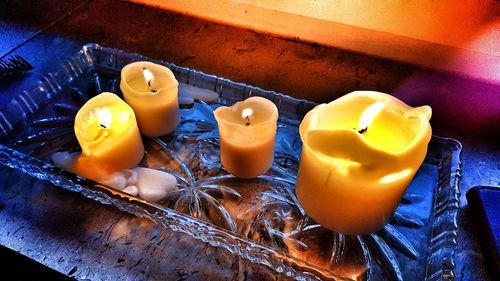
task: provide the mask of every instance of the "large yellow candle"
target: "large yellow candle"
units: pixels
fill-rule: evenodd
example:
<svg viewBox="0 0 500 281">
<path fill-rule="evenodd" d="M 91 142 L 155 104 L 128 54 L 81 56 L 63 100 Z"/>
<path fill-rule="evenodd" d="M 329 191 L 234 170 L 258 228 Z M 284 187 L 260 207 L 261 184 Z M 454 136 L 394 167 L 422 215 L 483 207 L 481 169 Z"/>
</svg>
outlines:
<svg viewBox="0 0 500 281">
<path fill-rule="evenodd" d="M 277 126 L 278 111 L 276 106 L 270 101 L 261 97 L 252 97 L 244 101 L 239 102 L 230 107 L 219 107 L 215 112 L 215 117 L 218 123 L 220 139 L 220 155 L 222 164 L 227 171 L 240 178 L 252 178 L 264 174 L 271 166 L 274 158 L 274 142 Z"/>
<path fill-rule="evenodd" d="M 296 190 L 299 201 L 309 216 L 328 229 L 347 234 L 365 234 L 379 230 L 390 220 L 405 191 L 425 157 L 431 136 L 431 128 L 429 122 L 431 115 L 431 108 L 427 106 L 413 108 L 393 97 L 383 93 L 367 91 L 356 91 L 327 104 L 320 105 L 308 112 L 300 126 L 300 134 L 303 144 L 296 186 Z"/>
<path fill-rule="evenodd" d="M 134 112 L 130 106 L 113 93 L 104 92 L 89 100 L 77 113 L 74 126 L 76 137 L 82 149 L 82 154 L 75 162 L 74 166 L 71 170 L 81 175 L 91 179 L 98 180 L 109 176 L 112 172 L 137 166 L 144 154 L 144 148 L 135 117 Z"/>
<path fill-rule="evenodd" d="M 142 135 L 153 137 L 164 135 L 173 131 L 178 125 L 180 121 L 178 98 L 178 82 L 175 78 L 171 70 L 164 66 L 144 61 L 129 64 L 122 69 L 120 87 L 126 101 L 134 110 L 136 114 L 139 127 Z"/>
</svg>

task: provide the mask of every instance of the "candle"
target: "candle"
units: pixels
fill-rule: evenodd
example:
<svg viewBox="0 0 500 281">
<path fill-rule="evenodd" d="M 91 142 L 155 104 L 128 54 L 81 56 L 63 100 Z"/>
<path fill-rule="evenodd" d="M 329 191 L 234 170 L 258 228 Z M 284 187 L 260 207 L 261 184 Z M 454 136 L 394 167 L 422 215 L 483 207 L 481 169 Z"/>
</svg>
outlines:
<svg viewBox="0 0 500 281">
<path fill-rule="evenodd" d="M 167 134 L 175 130 L 180 121 L 178 99 L 178 82 L 175 78 L 171 70 L 164 66 L 148 62 L 142 61 L 129 64 L 122 69 L 120 87 L 126 101 L 135 111 L 140 131 L 145 136 L 155 137 Z"/>
<path fill-rule="evenodd" d="M 134 112 L 131 107 L 118 97 L 115 94 L 104 92 L 89 100 L 78 112 L 75 119 L 74 129 L 76 137 L 82 149 L 82 154 L 76 160 L 71 170 L 83 176 L 96 180 L 105 177 L 114 171 L 135 167 L 141 160 L 144 154 L 144 148 L 135 117 Z"/>
<path fill-rule="evenodd" d="M 306 115 L 299 128 L 303 145 L 296 186 L 297 197 L 308 215 L 323 226 L 334 231 L 349 234 L 365 234 L 379 230 L 390 220 L 405 191 L 425 157 L 431 136 L 431 128 L 429 122 L 431 115 L 431 108 L 427 106 L 412 108 L 392 96 L 378 92 L 356 91 L 327 104 L 318 105 Z"/>
<path fill-rule="evenodd" d="M 244 101 L 239 102 L 230 107 L 220 107 L 215 111 L 215 115 L 218 125 L 220 137 L 220 156 L 222 164 L 227 171 L 240 178 L 253 178 L 263 174 L 268 171 L 272 164 L 274 155 L 274 142 L 277 126 L 278 111 L 276 106 L 270 101 L 261 97 L 252 97 Z"/>
</svg>

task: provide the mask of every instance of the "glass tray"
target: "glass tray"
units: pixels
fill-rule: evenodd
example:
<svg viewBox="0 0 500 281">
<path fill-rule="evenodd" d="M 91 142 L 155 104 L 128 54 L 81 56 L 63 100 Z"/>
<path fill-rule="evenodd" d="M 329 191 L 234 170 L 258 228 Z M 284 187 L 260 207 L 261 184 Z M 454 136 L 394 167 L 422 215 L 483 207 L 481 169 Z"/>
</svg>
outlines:
<svg viewBox="0 0 500 281">
<path fill-rule="evenodd" d="M 433 136 L 426 159 L 413 180 L 390 224 L 377 233 L 360 236 L 349 236 L 328 231 L 308 218 L 294 195 L 294 185 L 301 147 L 297 126 L 305 114 L 317 104 L 309 101 L 295 99 L 288 96 L 239 83 L 161 61 L 152 60 L 140 55 L 88 43 L 74 56 L 61 65 L 57 72 L 49 73 L 33 88 L 23 92 L 0 110 L 0 159 L 2 164 L 105 204 L 109 204 L 136 216 L 148 218 L 162 226 L 208 243 L 213 246 L 225 248 L 235 256 L 270 267 L 276 272 L 300 280 L 377 280 L 385 278 L 391 280 L 433 280 L 454 279 L 454 256 L 458 229 L 456 219 L 459 202 L 460 158 L 461 144 L 455 140 Z M 148 60 L 163 64 L 172 69 L 179 82 L 218 92 L 218 104 L 208 104 L 200 100 L 182 107 L 181 123 L 175 132 L 160 138 L 143 138 L 147 153 L 140 165 L 167 171 L 178 178 L 179 188 L 157 203 L 152 203 L 77 176 L 54 167 L 50 163 L 50 155 L 56 151 L 75 151 L 79 149 L 72 129 L 74 116 L 81 104 L 100 89 L 119 94 L 119 70 L 127 64 L 138 60 Z M 235 179 L 220 166 L 218 133 L 212 110 L 221 105 L 230 105 L 251 96 L 262 96 L 271 100 L 278 106 L 280 113 L 275 152 L 275 162 L 267 174 L 252 180 Z"/>
</svg>

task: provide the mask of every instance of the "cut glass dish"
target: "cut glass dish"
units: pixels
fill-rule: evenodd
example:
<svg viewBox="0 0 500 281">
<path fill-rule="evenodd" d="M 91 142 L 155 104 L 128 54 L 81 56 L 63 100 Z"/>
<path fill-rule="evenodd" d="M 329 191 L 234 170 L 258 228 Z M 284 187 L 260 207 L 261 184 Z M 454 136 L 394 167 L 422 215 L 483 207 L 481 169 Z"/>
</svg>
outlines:
<svg viewBox="0 0 500 281">
<path fill-rule="evenodd" d="M 134 215 L 148 218 L 162 226 L 225 249 L 237 257 L 268 266 L 278 273 L 300 280 L 330 279 L 335 280 L 377 280 L 381 278 L 392 280 L 441 280 L 454 278 L 454 255 L 458 230 L 456 219 L 459 204 L 460 156 L 461 144 L 450 138 L 433 137 L 424 163 L 416 174 L 390 224 L 380 231 L 369 235 L 353 236 L 334 233 L 321 227 L 308 217 L 295 196 L 294 185 L 301 148 L 298 126 L 303 116 L 317 104 L 297 99 L 160 61 L 151 60 L 171 68 L 179 82 L 214 91 L 219 94 L 218 104 L 208 104 L 199 100 L 181 107 L 181 124 L 172 134 L 158 138 L 144 138 L 146 153 L 140 165 L 169 172 L 177 178 L 179 186 L 161 201 L 152 203 L 77 176 L 54 167 L 50 163 L 50 155 L 56 151 L 79 151 L 73 131 L 73 123 L 76 112 L 87 99 L 103 90 L 121 94 L 118 86 L 120 69 L 133 61 L 150 60 L 143 56 L 93 44 L 88 44 L 61 66 L 58 71 L 46 75 L 36 87 L 25 91 L 0 110 L 0 159 L 3 165 L 15 168 L 37 178 L 50 181 L 56 186 L 73 191 L 105 204 L 109 204 Z M 219 159 L 219 138 L 213 110 L 221 105 L 230 105 L 252 96 L 263 96 L 274 102 L 279 109 L 280 115 L 275 145 L 275 160 L 269 172 L 255 179 L 245 180 L 235 178 L 222 168 Z"/>
</svg>

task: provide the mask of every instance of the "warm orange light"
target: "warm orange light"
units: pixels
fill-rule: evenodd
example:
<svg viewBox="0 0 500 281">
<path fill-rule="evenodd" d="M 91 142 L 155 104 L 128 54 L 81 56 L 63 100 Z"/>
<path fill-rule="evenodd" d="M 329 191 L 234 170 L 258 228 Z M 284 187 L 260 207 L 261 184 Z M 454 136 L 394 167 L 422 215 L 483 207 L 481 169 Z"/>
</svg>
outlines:
<svg viewBox="0 0 500 281">
<path fill-rule="evenodd" d="M 457 72 L 478 78 L 490 80 L 492 75 L 498 83 L 500 75 L 491 74 L 491 71 L 478 72 L 473 68 L 486 66 L 488 70 L 499 68 L 496 42 L 498 37 L 498 31 L 487 35 L 487 42 L 474 46 L 466 45 L 484 27 L 497 19 L 498 1 L 464 0 L 458 4 L 454 1 L 435 1 L 429 0 L 411 1 L 395 0 L 377 1 L 373 0 L 345 1 L 319 0 L 312 1 L 296 0 L 214 0 L 207 1 L 189 0 L 128 0 L 135 2 L 200 17 L 209 20 L 251 29 L 270 34 L 312 42 L 376 56 L 442 70 Z M 457 50 L 468 57 L 453 65 L 447 64 Z"/>
</svg>

